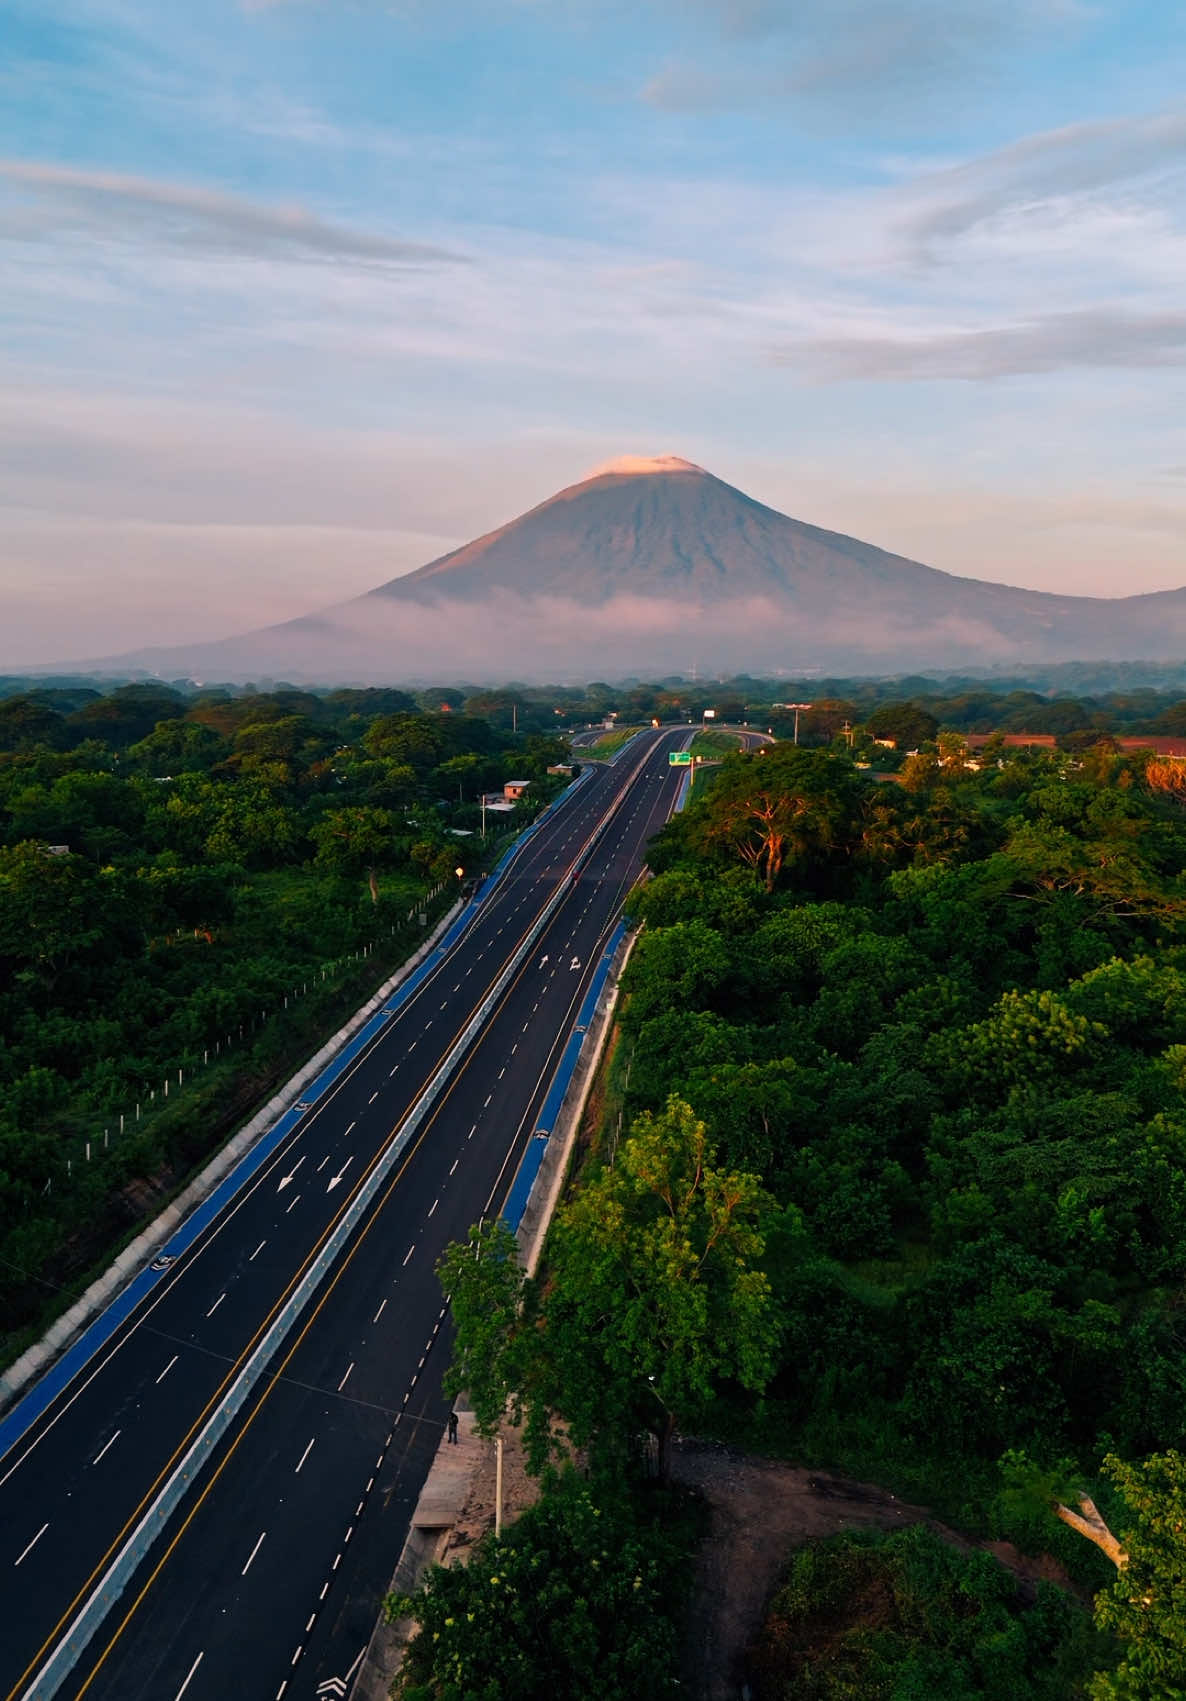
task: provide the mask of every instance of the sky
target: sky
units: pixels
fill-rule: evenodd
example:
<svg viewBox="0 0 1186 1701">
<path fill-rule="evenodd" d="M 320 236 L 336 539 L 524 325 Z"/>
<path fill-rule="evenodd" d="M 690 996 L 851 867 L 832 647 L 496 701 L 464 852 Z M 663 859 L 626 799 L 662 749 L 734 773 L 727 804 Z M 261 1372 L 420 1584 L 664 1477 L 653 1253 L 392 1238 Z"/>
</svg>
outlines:
<svg viewBox="0 0 1186 1701">
<path fill-rule="evenodd" d="M 1186 583 L 1186 8 L 1159 0 L 201 0 L 0 0 L 0 669 L 224 636 L 357 595 L 505 521 L 619 453 L 683 455 L 782 511 L 960 574 L 1057 591 L 1119 596 Z"/>
</svg>

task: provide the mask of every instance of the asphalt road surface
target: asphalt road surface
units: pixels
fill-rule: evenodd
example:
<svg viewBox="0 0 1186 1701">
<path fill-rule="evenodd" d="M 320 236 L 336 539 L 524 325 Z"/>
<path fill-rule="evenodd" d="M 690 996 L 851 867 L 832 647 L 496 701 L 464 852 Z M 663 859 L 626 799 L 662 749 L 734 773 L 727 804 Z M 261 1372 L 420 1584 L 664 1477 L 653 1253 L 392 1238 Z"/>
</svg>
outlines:
<svg viewBox="0 0 1186 1701">
<path fill-rule="evenodd" d="M 121 1329 L 0 1463 L 1 1693 L 11 1700 L 54 1693 L 44 1667 L 62 1644 L 81 1652 L 58 1694 L 158 1701 L 337 1695 L 366 1643 L 447 1412 L 439 1382 L 448 1361 L 448 1324 L 433 1267 L 442 1250 L 480 1216 L 500 1208 L 604 941 L 645 858 L 645 842 L 670 814 L 681 773 L 668 767 L 666 753 L 686 740 L 686 728 L 647 733 L 611 767 L 599 767 L 542 825 L 485 900 L 463 938 Z M 89 1642 L 70 1632 L 77 1613 L 406 1119 L 575 862 L 576 878 L 332 1268 L 158 1539 Z"/>
</svg>

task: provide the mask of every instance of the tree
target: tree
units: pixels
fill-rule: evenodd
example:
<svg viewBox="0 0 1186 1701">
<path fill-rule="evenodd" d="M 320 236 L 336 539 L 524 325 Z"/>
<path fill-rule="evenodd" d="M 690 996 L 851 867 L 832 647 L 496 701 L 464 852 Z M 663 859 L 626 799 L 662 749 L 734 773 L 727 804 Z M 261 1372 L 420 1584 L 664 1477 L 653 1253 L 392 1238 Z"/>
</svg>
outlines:
<svg viewBox="0 0 1186 1701">
<path fill-rule="evenodd" d="M 341 873 L 366 873 L 372 902 L 378 905 L 377 869 L 393 856 L 394 819 L 388 811 L 368 806 L 356 806 L 329 810 L 309 832 L 317 848 L 315 861 L 319 866 Z"/>
<path fill-rule="evenodd" d="M 785 744 L 727 758 L 695 820 L 706 844 L 723 848 L 759 873 L 768 892 L 772 892 L 787 859 L 805 859 L 842 848 L 851 832 L 856 806 L 856 781 L 850 766 L 839 758 Z"/>
<path fill-rule="evenodd" d="M 419 1627 L 407 1651 L 394 1692 L 405 1701 L 629 1701 L 670 1690 L 676 1648 L 672 1609 L 680 1580 L 688 1574 L 687 1556 L 674 1550 L 675 1544 L 637 1522 L 621 1501 L 596 1501 L 587 1485 L 568 1473 L 499 1540 L 487 1535 L 464 1566 L 434 1567 L 418 1594 L 387 1599 L 387 1618 L 415 1617 Z"/>
<path fill-rule="evenodd" d="M 764 1199 L 755 1175 L 719 1169 L 705 1127 L 686 1102 L 672 1095 L 661 1115 L 639 1117 L 613 1165 L 590 1179 L 559 1213 L 549 1245 L 550 1279 L 543 1299 L 551 1404 L 567 1422 L 574 1443 L 619 1451 L 640 1428 L 657 1436 L 660 1476 L 667 1476 L 674 1429 L 700 1414 L 726 1380 L 758 1392 L 772 1372 L 777 1329 L 768 1282 L 758 1263 L 765 1244 L 754 1223 Z"/>
<path fill-rule="evenodd" d="M 1059 1509 L 1059 1516 L 1100 1545 L 1118 1567 L 1115 1579 L 1096 1599 L 1096 1622 L 1122 1639 L 1125 1651 L 1116 1671 L 1096 1675 L 1090 1691 L 1097 1701 L 1180 1701 L 1186 1694 L 1186 1456 L 1171 1450 L 1131 1465 L 1110 1454 L 1104 1461 L 1105 1473 L 1121 1496 L 1127 1513 L 1119 1542 L 1095 1512 L 1095 1519 L 1110 1539 L 1108 1545 Z M 1096 1511 L 1088 1500 L 1089 1516 Z"/>
<path fill-rule="evenodd" d="M 510 1397 L 516 1390 L 515 1355 L 524 1295 L 524 1274 L 519 1261 L 516 1237 L 501 1218 L 471 1226 L 466 1243 L 450 1243 L 437 1265 L 437 1274 L 452 1314 L 455 1331 L 453 1359 L 444 1379 L 445 1391 L 453 1398 L 465 1391 L 476 1417 L 478 1433 L 488 1437 L 497 1434 Z"/>
<path fill-rule="evenodd" d="M 892 739 L 899 748 L 910 748 L 934 740 L 938 731 L 938 722 L 932 714 L 912 701 L 885 704 L 866 718 L 865 729 L 874 739 Z"/>
</svg>

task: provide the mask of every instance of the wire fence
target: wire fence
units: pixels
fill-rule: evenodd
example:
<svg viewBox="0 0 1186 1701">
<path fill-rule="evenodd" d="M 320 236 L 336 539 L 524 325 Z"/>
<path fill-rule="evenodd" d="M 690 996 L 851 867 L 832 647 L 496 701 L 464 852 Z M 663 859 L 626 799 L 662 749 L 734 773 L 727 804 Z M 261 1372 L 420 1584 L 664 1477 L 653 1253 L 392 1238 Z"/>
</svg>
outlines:
<svg viewBox="0 0 1186 1701">
<path fill-rule="evenodd" d="M 393 923 L 385 933 L 354 951 L 321 966 L 320 971 L 284 992 L 278 1002 L 228 1029 L 203 1048 L 199 1059 L 195 1051 L 170 1067 L 158 1083 L 148 1087 L 122 1111 L 110 1113 L 100 1135 L 97 1124 L 90 1134 L 76 1136 L 65 1156 L 64 1180 L 73 1181 L 76 1168 L 88 1165 L 126 1134 L 169 1106 L 171 1097 L 174 1103 L 188 1081 L 191 1087 L 203 1071 L 222 1061 L 240 1045 L 259 1037 L 270 1020 L 276 1019 L 325 982 L 351 966 L 367 961 L 383 943 L 390 943 L 402 928 Z M 432 908 L 451 883 L 440 880 L 408 908 L 403 925 L 427 927 Z M 55 1176 L 46 1177 L 40 1193 L 52 1196 Z M 60 1185 L 64 1176 L 59 1168 L 57 1179 Z"/>
</svg>

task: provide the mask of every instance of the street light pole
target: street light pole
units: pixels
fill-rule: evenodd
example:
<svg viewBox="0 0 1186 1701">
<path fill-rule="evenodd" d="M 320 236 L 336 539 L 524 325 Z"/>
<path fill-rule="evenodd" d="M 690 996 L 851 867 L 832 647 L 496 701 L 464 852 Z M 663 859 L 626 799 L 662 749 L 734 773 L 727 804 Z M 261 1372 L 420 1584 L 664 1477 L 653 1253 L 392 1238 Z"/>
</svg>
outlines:
<svg viewBox="0 0 1186 1701">
<path fill-rule="evenodd" d="M 795 703 L 784 705 L 794 711 L 794 721 L 793 742 L 797 746 L 799 742 L 799 717 L 801 711 L 810 710 L 814 704 L 808 703 Z"/>
</svg>

